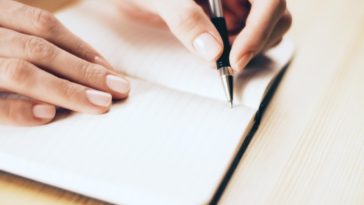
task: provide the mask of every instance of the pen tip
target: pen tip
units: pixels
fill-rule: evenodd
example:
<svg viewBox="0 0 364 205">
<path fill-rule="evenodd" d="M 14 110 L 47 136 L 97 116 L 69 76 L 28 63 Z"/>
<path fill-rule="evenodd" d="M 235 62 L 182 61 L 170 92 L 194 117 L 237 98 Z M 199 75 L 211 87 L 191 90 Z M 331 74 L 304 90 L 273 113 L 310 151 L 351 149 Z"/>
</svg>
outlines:
<svg viewBox="0 0 364 205">
<path fill-rule="evenodd" d="M 229 103 L 231 110 L 233 107 L 233 101 L 230 101 Z"/>
</svg>

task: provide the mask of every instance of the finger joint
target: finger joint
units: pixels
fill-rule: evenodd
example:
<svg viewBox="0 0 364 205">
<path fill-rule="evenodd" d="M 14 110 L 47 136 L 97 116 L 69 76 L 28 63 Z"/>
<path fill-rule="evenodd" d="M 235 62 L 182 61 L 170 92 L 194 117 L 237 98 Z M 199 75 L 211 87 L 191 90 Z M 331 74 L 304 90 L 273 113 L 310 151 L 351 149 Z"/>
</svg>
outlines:
<svg viewBox="0 0 364 205">
<path fill-rule="evenodd" d="M 63 78 L 59 83 L 58 87 L 60 88 L 60 91 L 64 97 L 65 97 L 67 101 L 71 102 L 80 101 L 77 99 L 80 99 L 80 94 L 82 91 L 80 86 L 67 80 L 63 80 Z"/>
<path fill-rule="evenodd" d="M 91 63 L 83 63 L 80 67 L 78 71 L 80 77 L 81 77 L 84 79 L 85 83 L 89 84 L 93 83 L 92 84 L 98 83 L 97 84 L 101 83 L 100 80 L 102 78 L 106 75 L 107 72 L 100 66 L 95 65 Z"/>
<path fill-rule="evenodd" d="M 45 40 L 41 38 L 35 37 L 30 37 L 29 39 L 28 37 L 24 44 L 24 49 L 27 54 L 30 58 L 34 60 L 38 60 L 50 62 L 55 58 L 56 54 L 56 49 L 50 43 Z"/>
<path fill-rule="evenodd" d="M 18 86 L 20 85 L 27 86 L 23 84 L 25 84 L 29 81 L 30 77 L 32 74 L 32 70 L 28 68 L 30 68 L 29 63 L 23 60 L 19 59 L 7 59 L 0 62 L 1 70 L 1 77 L 8 86 L 11 86 L 16 84 Z"/>
<path fill-rule="evenodd" d="M 175 29 L 178 30 L 191 31 L 195 30 L 198 26 L 202 19 L 201 12 L 203 12 L 203 11 L 199 6 L 191 5 L 187 5 L 183 10 L 186 12 L 178 12 L 181 14 L 178 14 L 175 18 L 175 23 L 171 26 Z"/>
<path fill-rule="evenodd" d="M 47 11 L 36 8 L 30 8 L 28 9 L 32 9 L 32 13 L 34 14 L 34 25 L 36 30 L 37 28 L 37 32 L 44 35 L 52 35 L 56 34 L 59 26 L 59 22 L 58 21 L 54 16 L 53 14 Z"/>
</svg>

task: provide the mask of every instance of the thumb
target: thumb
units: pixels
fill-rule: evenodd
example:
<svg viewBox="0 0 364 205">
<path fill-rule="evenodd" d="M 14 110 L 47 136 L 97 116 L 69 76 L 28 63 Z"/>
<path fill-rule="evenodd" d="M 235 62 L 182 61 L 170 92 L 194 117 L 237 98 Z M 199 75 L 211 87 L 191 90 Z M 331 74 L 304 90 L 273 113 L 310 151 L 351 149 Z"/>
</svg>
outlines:
<svg viewBox="0 0 364 205">
<path fill-rule="evenodd" d="M 171 31 L 177 38 L 180 42 L 192 52 L 209 61 L 217 60 L 223 51 L 223 43 L 219 34 L 207 15 L 199 5 L 192 0 L 171 0 L 167 3 L 164 1 L 159 1 L 160 3 L 155 3 L 155 9 L 157 13 L 166 23 Z"/>
</svg>

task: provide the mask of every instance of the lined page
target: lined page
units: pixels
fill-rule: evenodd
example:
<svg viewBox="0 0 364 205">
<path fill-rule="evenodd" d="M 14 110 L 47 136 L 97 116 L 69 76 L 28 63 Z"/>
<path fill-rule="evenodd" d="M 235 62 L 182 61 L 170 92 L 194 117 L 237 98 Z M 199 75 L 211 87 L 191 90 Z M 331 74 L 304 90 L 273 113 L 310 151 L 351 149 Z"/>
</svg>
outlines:
<svg viewBox="0 0 364 205">
<path fill-rule="evenodd" d="M 19 128 L 0 126 L 0 169 L 7 171 L 63 188 L 118 204 L 196 204 L 207 203 L 217 187 L 225 172 L 254 114 L 254 110 L 242 106 L 232 110 L 228 108 L 224 102 L 214 101 L 198 96 L 172 90 L 157 85 L 136 80 L 131 80 L 134 85 L 130 98 L 126 101 L 117 103 L 108 114 L 97 116 L 77 114 L 72 114 L 46 126 L 27 128 Z"/>
<path fill-rule="evenodd" d="M 123 14 L 119 4 L 110 4 L 99 1 L 86 1 L 86 2 L 74 8 L 64 11 L 58 15 L 61 21 L 75 33 L 80 36 L 92 45 L 98 50 L 118 69 L 132 76 L 152 82 L 157 83 L 170 88 L 196 94 L 217 100 L 226 101 L 220 78 L 214 63 L 205 62 L 198 57 L 192 54 L 178 42 L 176 38 L 169 32 L 167 28 L 163 29 L 159 27 L 147 24 L 129 16 Z M 241 75 L 236 77 L 235 100 L 236 104 L 244 104 L 258 109 L 261 100 L 266 90 L 272 79 L 276 76 L 292 57 L 293 47 L 290 42 L 285 41 L 280 45 L 266 54 L 263 61 L 250 65 Z"/>
</svg>

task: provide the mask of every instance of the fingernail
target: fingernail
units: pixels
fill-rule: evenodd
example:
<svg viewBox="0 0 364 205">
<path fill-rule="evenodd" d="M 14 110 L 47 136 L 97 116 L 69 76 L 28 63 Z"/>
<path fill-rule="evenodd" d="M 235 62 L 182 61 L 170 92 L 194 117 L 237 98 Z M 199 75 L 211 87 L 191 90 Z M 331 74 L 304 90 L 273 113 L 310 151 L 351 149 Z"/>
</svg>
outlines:
<svg viewBox="0 0 364 205">
<path fill-rule="evenodd" d="M 105 107 L 109 107 L 110 106 L 112 101 L 112 97 L 111 94 L 95 90 L 87 90 L 86 93 L 87 96 L 89 101 L 93 104 L 97 106 Z"/>
<path fill-rule="evenodd" d="M 196 50 L 201 56 L 207 60 L 211 61 L 215 59 L 219 55 L 222 50 L 223 49 L 221 43 L 220 45 L 217 41 L 211 34 L 207 33 L 204 33 L 200 35 L 194 40 L 193 45 Z"/>
<path fill-rule="evenodd" d="M 233 69 L 237 71 L 240 71 L 244 69 L 254 56 L 254 54 L 252 53 L 248 53 L 246 54 L 235 63 L 235 66 L 233 66 Z"/>
<path fill-rule="evenodd" d="M 119 77 L 112 75 L 108 75 L 106 78 L 106 83 L 109 88 L 114 91 L 119 93 L 124 94 L 128 93 L 130 89 L 130 86 L 128 81 L 120 77 Z"/>
<path fill-rule="evenodd" d="M 34 106 L 33 107 L 33 114 L 36 118 L 45 119 L 53 119 L 55 116 L 56 112 L 56 108 L 53 106 L 51 105 L 39 104 Z"/>
<path fill-rule="evenodd" d="M 102 57 L 98 56 L 97 55 L 94 59 L 94 61 L 95 63 L 103 66 L 107 68 L 113 69 L 112 65 L 108 62 Z"/>
</svg>

